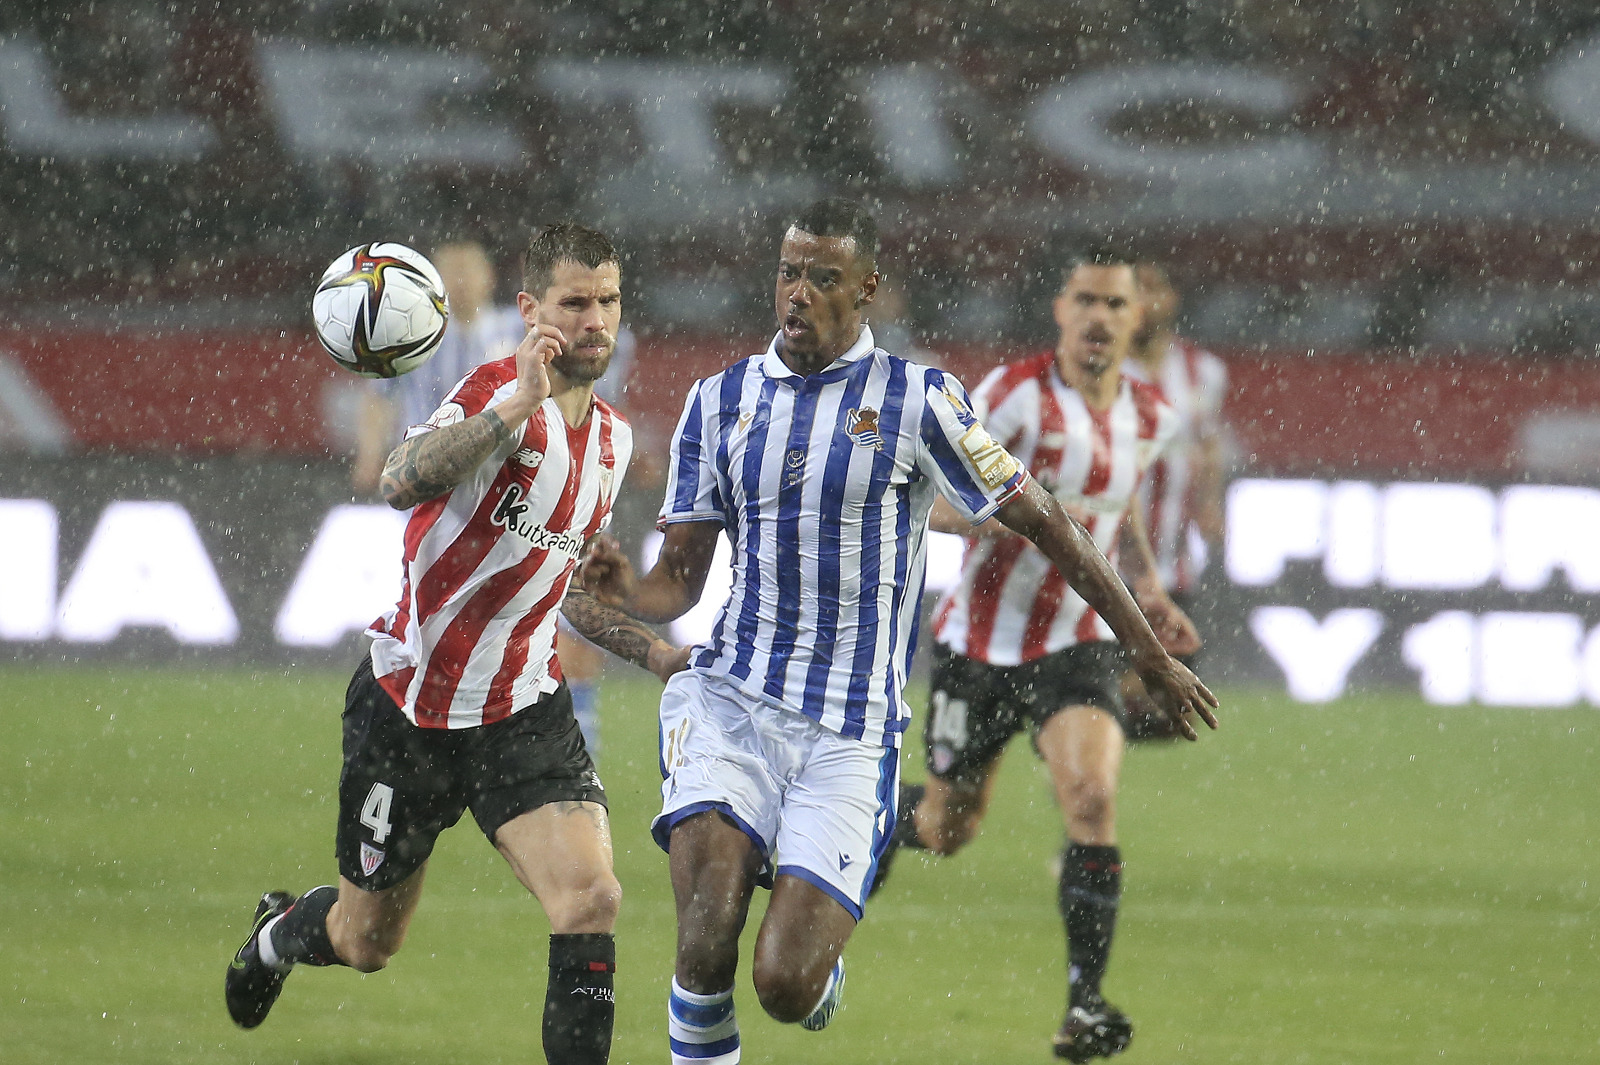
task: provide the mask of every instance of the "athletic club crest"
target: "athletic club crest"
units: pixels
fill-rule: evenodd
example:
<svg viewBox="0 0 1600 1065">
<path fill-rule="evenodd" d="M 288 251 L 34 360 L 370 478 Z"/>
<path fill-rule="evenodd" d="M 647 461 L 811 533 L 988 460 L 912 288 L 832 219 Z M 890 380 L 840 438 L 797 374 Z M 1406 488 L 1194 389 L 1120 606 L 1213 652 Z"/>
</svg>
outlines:
<svg viewBox="0 0 1600 1065">
<path fill-rule="evenodd" d="M 884 444 L 878 425 L 879 413 L 871 408 L 850 409 L 847 413 L 847 436 L 858 446 L 869 447 L 882 452 Z"/>
<path fill-rule="evenodd" d="M 384 851 L 376 848 L 363 841 L 360 848 L 360 857 L 363 874 L 370 877 L 383 862 L 386 856 Z"/>
</svg>

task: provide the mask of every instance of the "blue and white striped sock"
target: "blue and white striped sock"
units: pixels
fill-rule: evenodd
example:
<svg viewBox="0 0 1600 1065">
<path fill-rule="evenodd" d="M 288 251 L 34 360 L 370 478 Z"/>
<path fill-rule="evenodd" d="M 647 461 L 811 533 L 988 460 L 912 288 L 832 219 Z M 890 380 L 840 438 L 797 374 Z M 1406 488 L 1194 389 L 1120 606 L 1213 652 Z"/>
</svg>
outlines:
<svg viewBox="0 0 1600 1065">
<path fill-rule="evenodd" d="M 669 997 L 669 1040 L 672 1065 L 736 1065 L 740 1060 L 740 1042 L 731 988 L 711 995 L 701 995 L 684 990 L 674 978 Z"/>
</svg>

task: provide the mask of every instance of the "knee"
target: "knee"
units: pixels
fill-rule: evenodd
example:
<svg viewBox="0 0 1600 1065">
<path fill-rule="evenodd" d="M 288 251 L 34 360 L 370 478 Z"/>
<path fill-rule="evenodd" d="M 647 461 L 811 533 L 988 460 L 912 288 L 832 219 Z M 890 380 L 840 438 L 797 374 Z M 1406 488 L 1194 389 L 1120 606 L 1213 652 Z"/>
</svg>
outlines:
<svg viewBox="0 0 1600 1065">
<path fill-rule="evenodd" d="M 772 962 L 765 962 L 758 954 L 753 971 L 753 981 L 758 998 L 764 1010 L 774 1019 L 782 1023 L 796 1023 L 804 1018 L 816 1007 L 826 980 L 826 973 L 822 985 L 815 986 L 801 974 Z"/>
<path fill-rule="evenodd" d="M 925 800 L 917 809 L 914 816 L 918 839 L 933 853 L 940 856 L 950 856 L 956 853 L 977 836 L 983 818 L 984 810 L 981 801 L 966 801 L 943 805 Z"/>
<path fill-rule="evenodd" d="M 1115 784 L 1111 781 L 1096 777 L 1088 777 L 1074 782 L 1069 788 L 1067 794 L 1069 816 L 1076 823 L 1102 828 L 1109 827 L 1115 815 Z"/>
<path fill-rule="evenodd" d="M 569 886 L 546 908 L 553 932 L 560 934 L 576 933 L 609 932 L 614 929 L 621 903 L 622 889 L 614 874 L 610 870 L 598 871 L 584 882 Z"/>
</svg>

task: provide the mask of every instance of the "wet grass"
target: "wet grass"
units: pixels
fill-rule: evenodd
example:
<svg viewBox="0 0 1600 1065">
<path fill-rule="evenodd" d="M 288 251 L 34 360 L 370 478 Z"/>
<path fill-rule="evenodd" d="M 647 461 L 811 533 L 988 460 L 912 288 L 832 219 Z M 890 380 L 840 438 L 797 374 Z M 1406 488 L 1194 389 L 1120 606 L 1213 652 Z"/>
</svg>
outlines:
<svg viewBox="0 0 1600 1065">
<path fill-rule="evenodd" d="M 1259 1063 L 1570 1062 L 1600 1058 L 1600 933 L 1593 880 L 1600 792 L 1592 783 L 1600 731 L 1596 713 L 1429 708 L 1411 698 L 1370 696 L 1312 710 L 1254 693 L 1229 692 L 1224 731 L 1197 744 L 1141 745 L 1129 754 L 1121 811 L 1128 889 L 1107 992 L 1135 1018 L 1139 1034 L 1122 1062 Z M 443 836 L 410 941 L 386 973 L 301 970 L 263 1029 L 241 1034 L 228 1023 L 219 995 L 223 968 L 263 887 L 303 888 L 329 880 L 342 675 L 7 667 L 0 675 L 0 1057 L 9 1063 L 519 1063 L 538 1060 L 546 924 L 469 820 Z M 767 1022 L 741 976 L 739 1005 L 747 1062 L 1042 1063 L 1062 1004 L 1063 952 L 1049 865 L 1060 831 L 1043 775 L 1020 744 L 1013 748 L 985 834 L 962 855 L 936 864 L 909 855 L 851 943 L 847 1009 L 819 1036 Z M 673 927 L 664 860 L 645 834 L 656 800 L 654 684 L 619 674 L 607 683 L 604 773 L 611 796 L 624 902 L 614 1062 L 664 1062 L 663 1018 Z M 908 774 L 922 776 L 918 751 L 908 751 Z"/>
</svg>

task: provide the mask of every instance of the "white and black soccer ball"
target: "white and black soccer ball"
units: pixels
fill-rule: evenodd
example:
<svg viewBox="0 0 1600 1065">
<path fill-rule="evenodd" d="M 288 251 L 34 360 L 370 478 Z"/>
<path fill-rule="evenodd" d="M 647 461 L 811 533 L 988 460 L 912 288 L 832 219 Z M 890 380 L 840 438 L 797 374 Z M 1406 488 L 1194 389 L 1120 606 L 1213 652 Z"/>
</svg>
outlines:
<svg viewBox="0 0 1600 1065">
<path fill-rule="evenodd" d="M 369 243 L 353 248 L 336 258 L 317 284 L 312 307 L 316 334 L 323 347 L 342 368 L 369 378 L 392 378 L 405 374 L 424 363 L 440 348 L 450 311 L 442 277 L 430 261 L 415 250 L 398 243 Z"/>
</svg>

